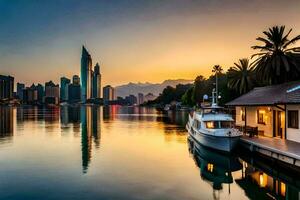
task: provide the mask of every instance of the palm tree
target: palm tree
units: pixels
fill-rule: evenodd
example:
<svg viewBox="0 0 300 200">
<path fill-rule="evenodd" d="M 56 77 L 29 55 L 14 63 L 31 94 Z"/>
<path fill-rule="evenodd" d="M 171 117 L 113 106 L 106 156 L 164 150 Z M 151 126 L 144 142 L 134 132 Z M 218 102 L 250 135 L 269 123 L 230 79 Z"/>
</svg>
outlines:
<svg viewBox="0 0 300 200">
<path fill-rule="evenodd" d="M 285 26 L 275 26 L 264 32 L 265 37 L 259 37 L 255 40 L 265 43 L 261 46 L 257 45 L 251 47 L 260 51 L 260 52 L 255 54 L 250 58 L 259 57 L 252 63 L 255 67 L 255 71 L 259 79 L 264 82 L 268 84 L 274 84 L 299 79 L 300 69 L 300 65 L 296 63 L 299 62 L 299 57 L 300 47 L 291 47 L 291 45 L 300 40 L 300 34 L 292 39 L 288 39 L 290 32 L 291 34 L 292 28 L 285 34 Z"/>
<path fill-rule="evenodd" d="M 249 62 L 250 61 L 246 58 L 242 58 L 244 59 L 239 59 L 239 62 L 233 64 L 236 65 L 228 69 L 228 87 L 236 91 L 240 94 L 243 94 L 249 91 L 253 88 L 253 68 Z"/>
<path fill-rule="evenodd" d="M 220 74 L 223 70 L 221 66 L 219 65 L 214 65 L 213 70 L 212 68 L 212 72 L 216 74 Z"/>
</svg>

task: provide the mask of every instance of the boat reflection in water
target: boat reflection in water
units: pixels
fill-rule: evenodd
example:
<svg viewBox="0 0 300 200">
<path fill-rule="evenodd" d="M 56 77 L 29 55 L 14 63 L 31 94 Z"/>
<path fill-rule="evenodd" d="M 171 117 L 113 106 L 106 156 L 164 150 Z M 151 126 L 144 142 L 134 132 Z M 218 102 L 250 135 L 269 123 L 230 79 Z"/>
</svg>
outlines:
<svg viewBox="0 0 300 200">
<path fill-rule="evenodd" d="M 220 191 L 223 191 L 224 185 L 222 184 L 228 184 L 228 194 L 230 194 L 230 185 L 234 184 L 243 190 L 246 196 L 250 199 L 300 199 L 300 173 L 299 169 L 295 169 L 280 165 L 279 163 L 273 162 L 263 157 L 256 154 L 252 154 L 249 152 L 240 151 L 235 155 L 227 155 L 202 146 L 189 137 L 188 142 L 189 150 L 193 157 L 197 166 L 199 167 L 202 180 L 206 181 L 212 186 L 214 199 L 220 199 Z"/>
<path fill-rule="evenodd" d="M 219 199 L 219 191 L 223 189 L 223 184 L 228 184 L 228 193 L 230 193 L 230 184 L 233 183 L 233 179 L 232 172 L 238 171 L 242 169 L 242 164 L 239 162 L 238 157 L 232 155 L 224 154 L 209 149 L 203 146 L 196 142 L 193 138 L 189 137 L 188 140 L 189 150 L 193 157 L 195 161 L 200 170 L 201 178 L 211 184 L 213 188 L 213 195 L 214 199 Z"/>
</svg>

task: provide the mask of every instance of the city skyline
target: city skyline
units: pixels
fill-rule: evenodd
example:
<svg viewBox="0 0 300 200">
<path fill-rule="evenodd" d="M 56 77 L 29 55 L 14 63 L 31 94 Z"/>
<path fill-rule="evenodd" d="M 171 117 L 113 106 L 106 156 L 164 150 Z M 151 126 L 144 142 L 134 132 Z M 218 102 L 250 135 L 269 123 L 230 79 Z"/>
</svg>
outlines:
<svg viewBox="0 0 300 200">
<path fill-rule="evenodd" d="M 284 24 L 288 28 L 293 28 L 293 34 L 300 33 L 299 11 L 300 2 L 294 1 L 283 2 L 279 1 L 266 2 L 258 0 L 250 3 L 236 0 L 227 2 L 210 1 L 212 2 L 196 1 L 183 2 L 179 1 L 153 1 L 149 2 L 123 1 L 106 2 L 98 1 L 92 1 L 88 4 L 83 4 L 78 1 L 71 4 L 66 1 L 60 1 L 40 3 L 27 3 L 1 2 L 0 7 L 3 11 L 3 16 L 0 22 L 4 28 L 0 35 L 2 39 L 2 44 L 0 48 L 1 74 L 11 75 L 16 78 L 15 82 L 23 82 L 27 85 L 34 83 L 43 83 L 50 80 L 58 83 L 61 76 L 71 77 L 75 74 L 80 75 L 80 48 L 82 44 L 86 45 L 95 60 L 101 60 L 100 64 L 103 68 L 103 85 L 109 85 L 115 86 L 130 82 L 161 82 L 166 79 L 193 79 L 200 74 L 209 77 L 211 65 L 218 64 L 222 65 L 224 69 L 228 69 L 238 58 L 250 56 L 252 51 L 249 47 L 255 43 L 255 38 L 261 35 L 262 30 L 276 24 Z M 33 71 L 40 75 L 35 76 L 25 71 Z"/>
</svg>

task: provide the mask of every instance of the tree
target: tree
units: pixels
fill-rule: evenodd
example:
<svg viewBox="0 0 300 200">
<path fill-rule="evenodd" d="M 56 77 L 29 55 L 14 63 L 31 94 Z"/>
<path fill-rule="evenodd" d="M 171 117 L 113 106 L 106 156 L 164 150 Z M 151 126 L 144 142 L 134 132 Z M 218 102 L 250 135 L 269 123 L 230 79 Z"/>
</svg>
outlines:
<svg viewBox="0 0 300 200">
<path fill-rule="evenodd" d="M 212 70 L 213 73 L 218 74 L 222 73 L 223 70 L 221 66 L 219 65 L 214 65 L 213 69 Z"/>
<path fill-rule="evenodd" d="M 188 89 L 182 97 L 181 100 L 184 105 L 188 105 L 191 106 L 195 105 L 195 103 L 192 98 L 194 87 L 192 87 Z"/>
<path fill-rule="evenodd" d="M 249 91 L 253 88 L 254 83 L 253 82 L 253 68 L 249 62 L 249 60 L 245 58 L 243 59 L 239 59 L 239 62 L 233 64 L 236 65 L 230 68 L 229 69 L 227 74 L 228 78 L 228 87 L 238 92 L 240 95 L 245 93 Z"/>
<path fill-rule="evenodd" d="M 255 71 L 259 79 L 266 84 L 274 84 L 281 83 L 294 80 L 299 79 L 300 69 L 300 65 L 298 65 L 300 48 L 298 47 L 291 47 L 291 45 L 300 40 L 300 35 L 297 36 L 291 39 L 288 38 L 290 33 L 291 33 L 292 29 L 285 33 L 285 26 L 275 26 L 264 32 L 263 33 L 265 37 L 260 37 L 256 38 L 257 41 L 265 43 L 262 45 L 256 45 L 251 47 L 260 52 L 251 56 L 258 58 L 252 63 L 255 67 Z"/>
<path fill-rule="evenodd" d="M 189 89 L 193 87 L 193 85 L 191 84 L 179 84 L 174 88 L 170 86 L 167 86 L 167 87 L 163 89 L 162 93 L 160 94 L 156 100 L 156 103 L 167 104 L 171 103 L 173 101 L 181 101 L 182 99 L 182 97 Z"/>
<path fill-rule="evenodd" d="M 204 76 L 200 75 L 201 76 L 197 76 L 194 82 L 193 92 L 192 93 L 192 101 L 196 103 L 196 104 L 200 104 L 201 103 L 203 99 L 203 95 L 205 94 L 206 84 L 206 78 L 205 80 Z"/>
<path fill-rule="evenodd" d="M 167 104 L 171 102 L 174 99 L 175 95 L 175 88 L 171 87 L 172 86 L 168 86 L 163 90 L 162 94 L 160 94 L 158 98 L 160 103 L 161 101 L 163 104 Z"/>
</svg>

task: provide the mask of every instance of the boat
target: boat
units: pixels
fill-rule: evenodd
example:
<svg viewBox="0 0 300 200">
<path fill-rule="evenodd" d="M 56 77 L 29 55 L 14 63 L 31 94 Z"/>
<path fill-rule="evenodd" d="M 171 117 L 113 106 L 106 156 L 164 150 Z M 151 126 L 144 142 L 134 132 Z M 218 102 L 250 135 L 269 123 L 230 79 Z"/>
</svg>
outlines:
<svg viewBox="0 0 300 200">
<path fill-rule="evenodd" d="M 217 104 L 217 91 L 213 88 L 212 97 L 212 104 L 209 106 L 203 106 L 198 110 L 196 110 L 189 115 L 189 119 L 186 125 L 189 135 L 197 142 L 204 146 L 224 152 L 230 153 L 236 146 L 242 134 L 238 129 L 234 128 L 234 121 L 231 115 L 225 112 L 225 109 Z"/>
</svg>

